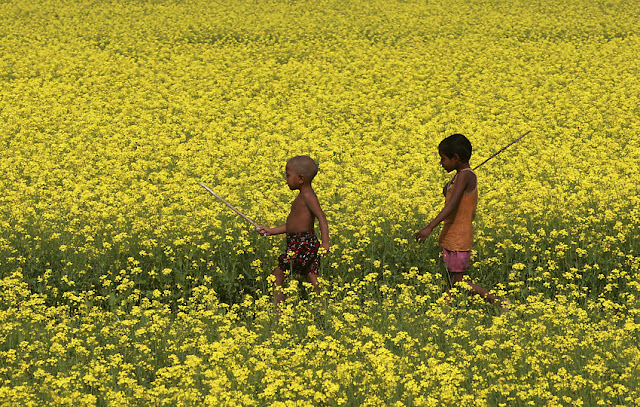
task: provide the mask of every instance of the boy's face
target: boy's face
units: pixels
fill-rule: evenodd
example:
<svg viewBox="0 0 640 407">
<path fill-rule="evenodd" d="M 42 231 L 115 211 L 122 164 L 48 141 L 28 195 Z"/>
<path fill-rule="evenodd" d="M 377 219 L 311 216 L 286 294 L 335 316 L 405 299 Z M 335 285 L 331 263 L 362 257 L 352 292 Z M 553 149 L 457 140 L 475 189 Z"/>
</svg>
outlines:
<svg viewBox="0 0 640 407">
<path fill-rule="evenodd" d="M 299 173 L 298 175 L 288 164 L 285 167 L 285 179 L 291 191 L 292 190 L 299 189 L 299 188 L 302 183 L 302 177 Z"/>
<path fill-rule="evenodd" d="M 443 152 L 439 150 L 439 154 L 441 158 L 440 163 L 443 168 L 448 172 L 450 172 L 456 169 L 457 169 L 459 163 L 459 159 L 457 155 L 455 155 L 452 157 L 448 157 L 442 153 Z"/>
</svg>

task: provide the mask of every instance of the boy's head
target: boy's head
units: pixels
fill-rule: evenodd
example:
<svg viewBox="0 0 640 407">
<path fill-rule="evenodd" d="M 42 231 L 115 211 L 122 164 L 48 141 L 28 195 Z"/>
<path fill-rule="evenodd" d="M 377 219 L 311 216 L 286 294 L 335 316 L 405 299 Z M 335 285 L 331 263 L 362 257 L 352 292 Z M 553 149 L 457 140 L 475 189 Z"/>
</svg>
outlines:
<svg viewBox="0 0 640 407">
<path fill-rule="evenodd" d="M 472 152 L 472 146 L 470 142 L 464 135 L 460 134 L 454 134 L 441 141 L 438 147 L 439 151 L 444 155 L 449 158 L 454 158 L 455 155 L 457 155 L 459 160 L 464 163 L 468 162 L 471 156 Z"/>
<path fill-rule="evenodd" d="M 297 156 L 292 158 L 287 162 L 286 167 L 287 175 L 286 173 L 287 181 L 290 187 L 296 183 L 308 183 L 310 184 L 317 173 L 318 167 L 315 161 L 308 156 Z"/>
</svg>

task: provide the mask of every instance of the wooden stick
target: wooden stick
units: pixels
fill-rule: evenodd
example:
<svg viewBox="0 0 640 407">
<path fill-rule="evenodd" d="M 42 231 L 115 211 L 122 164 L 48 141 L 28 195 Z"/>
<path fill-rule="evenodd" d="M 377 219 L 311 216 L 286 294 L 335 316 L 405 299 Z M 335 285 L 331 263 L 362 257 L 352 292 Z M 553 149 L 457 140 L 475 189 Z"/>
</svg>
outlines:
<svg viewBox="0 0 640 407">
<path fill-rule="evenodd" d="M 208 187 L 203 183 L 200 183 L 201 186 L 226 205 L 250 223 L 257 229 L 258 229 L 258 225 L 238 210 L 224 199 L 217 194 Z"/>
<path fill-rule="evenodd" d="M 532 131 L 530 130 L 529 130 L 514 140 L 492 155 L 480 164 L 473 168 L 474 171 L 488 161 L 496 156 L 521 139 L 526 135 Z"/>
</svg>

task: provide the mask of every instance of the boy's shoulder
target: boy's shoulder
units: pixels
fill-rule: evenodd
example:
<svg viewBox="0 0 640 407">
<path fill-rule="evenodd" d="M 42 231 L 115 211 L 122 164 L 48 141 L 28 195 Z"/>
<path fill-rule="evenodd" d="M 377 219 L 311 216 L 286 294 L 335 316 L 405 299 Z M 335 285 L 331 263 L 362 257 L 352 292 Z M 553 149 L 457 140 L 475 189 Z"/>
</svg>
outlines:
<svg viewBox="0 0 640 407">
<path fill-rule="evenodd" d="M 299 193 L 299 197 L 301 197 L 307 204 L 310 202 L 314 202 L 314 203 L 319 201 L 317 195 L 312 187 L 307 187 L 309 188 L 300 189 Z"/>
<path fill-rule="evenodd" d="M 306 198 L 309 197 L 317 197 L 317 196 L 314 190 L 310 185 L 308 188 L 301 188 L 299 191 L 299 195 L 300 195 Z"/>
<path fill-rule="evenodd" d="M 477 177 L 475 173 L 470 169 L 459 170 L 453 180 L 455 184 L 458 184 L 465 188 L 466 191 L 468 187 L 472 189 L 477 186 Z"/>
<path fill-rule="evenodd" d="M 471 168 L 461 170 L 456 173 L 456 178 L 462 180 L 475 180 L 477 179 L 477 175 L 475 173 Z"/>
</svg>

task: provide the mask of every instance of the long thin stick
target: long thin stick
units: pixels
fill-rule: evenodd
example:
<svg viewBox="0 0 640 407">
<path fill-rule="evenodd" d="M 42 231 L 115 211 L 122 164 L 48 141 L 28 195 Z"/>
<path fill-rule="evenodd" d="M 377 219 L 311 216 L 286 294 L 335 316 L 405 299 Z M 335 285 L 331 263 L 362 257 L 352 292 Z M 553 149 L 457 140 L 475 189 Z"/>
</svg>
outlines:
<svg viewBox="0 0 640 407">
<path fill-rule="evenodd" d="M 530 130 L 529 130 L 514 140 L 492 155 L 480 164 L 473 168 L 474 171 L 488 161 L 496 156 L 521 139 L 526 135 L 532 131 Z"/>
<path fill-rule="evenodd" d="M 200 183 L 201 186 L 226 205 L 250 223 L 257 229 L 258 225 L 253 221 L 238 210 L 224 199 L 217 194 L 208 187 L 203 183 Z"/>
</svg>

